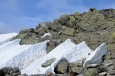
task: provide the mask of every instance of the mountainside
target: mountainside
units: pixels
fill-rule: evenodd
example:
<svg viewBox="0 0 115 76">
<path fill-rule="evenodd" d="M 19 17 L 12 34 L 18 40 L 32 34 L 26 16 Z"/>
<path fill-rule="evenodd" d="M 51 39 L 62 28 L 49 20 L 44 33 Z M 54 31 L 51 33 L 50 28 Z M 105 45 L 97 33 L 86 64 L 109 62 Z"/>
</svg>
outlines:
<svg viewBox="0 0 115 76">
<path fill-rule="evenodd" d="M 73 13 L 75 14 L 67 15 L 68 14 L 63 15 L 58 19 L 53 20 L 53 22 L 43 22 L 39 24 L 35 28 L 25 29 L 21 30 L 19 34 L 15 33 L 4 34 L 0 34 L 0 76 L 3 72 L 4 73 L 9 76 L 28 76 L 26 75 L 33 76 L 46 76 L 46 74 L 48 74 L 47 76 L 60 76 L 60 74 L 62 74 L 61 76 L 110 76 L 114 76 L 115 74 L 115 46 L 114 48 L 115 42 L 115 9 L 107 9 L 97 10 L 94 8 L 90 8 L 88 12 L 79 13 L 79 12 Z M 38 75 L 41 74 L 43 75 Z"/>
<path fill-rule="evenodd" d="M 50 51 L 62 42 L 66 40 L 68 38 L 72 39 L 74 42 L 75 43 L 77 44 L 83 41 L 85 41 L 92 50 L 93 48 L 93 50 L 102 43 L 105 42 L 107 44 L 108 50 L 112 52 L 113 56 L 115 53 L 115 47 L 114 49 L 115 41 L 115 9 L 107 9 L 97 10 L 94 8 L 89 8 L 91 9 L 87 12 L 80 13 L 78 12 L 73 13 L 75 14 L 68 15 L 66 14 L 59 17 L 61 18 L 53 20 L 53 22 L 45 22 L 38 24 L 38 25 L 35 29 L 33 28 L 25 30 L 21 30 L 18 36 L 15 37 L 11 40 L 17 39 L 21 39 L 20 45 L 21 44 L 33 44 L 47 40 L 45 39 L 52 40 L 48 43 L 47 52 L 49 52 Z M 43 38 L 41 38 L 45 33 L 49 33 L 53 36 L 47 36 Z"/>
</svg>

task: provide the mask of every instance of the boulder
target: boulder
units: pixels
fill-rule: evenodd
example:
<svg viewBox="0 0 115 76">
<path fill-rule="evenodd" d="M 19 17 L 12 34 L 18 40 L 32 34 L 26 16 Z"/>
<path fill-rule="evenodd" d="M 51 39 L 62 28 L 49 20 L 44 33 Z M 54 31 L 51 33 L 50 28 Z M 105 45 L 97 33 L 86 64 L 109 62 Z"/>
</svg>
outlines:
<svg viewBox="0 0 115 76">
<path fill-rule="evenodd" d="M 20 71 L 18 67 L 13 68 L 10 72 L 11 73 L 19 73 Z"/>
<path fill-rule="evenodd" d="M 89 68 L 84 70 L 84 75 L 87 76 L 99 76 L 99 69 L 97 68 Z"/>
<path fill-rule="evenodd" d="M 57 58 L 53 58 L 46 61 L 46 62 L 42 64 L 42 67 L 46 67 L 51 65 L 56 59 Z"/>
<path fill-rule="evenodd" d="M 62 33 L 69 36 L 75 36 L 76 34 L 76 30 L 72 29 L 74 28 L 70 28 L 68 27 L 64 26 L 63 25 L 62 30 L 63 28 Z"/>
<path fill-rule="evenodd" d="M 0 70 L 6 73 L 10 73 L 10 71 L 14 68 L 9 67 L 5 67 Z"/>
<path fill-rule="evenodd" d="M 74 72 L 78 74 L 82 73 L 83 75 L 84 68 L 82 67 L 73 66 L 71 69 L 72 72 Z"/>
<path fill-rule="evenodd" d="M 61 15 L 59 21 L 62 25 L 66 25 L 66 22 L 69 21 L 69 15 L 65 14 L 66 15 Z"/>
<path fill-rule="evenodd" d="M 68 72 L 69 70 L 69 65 L 67 64 L 69 64 L 67 60 L 66 59 L 62 59 L 58 65 L 57 63 L 57 65 L 54 70 L 54 71 L 56 74 L 59 73 L 63 74 Z"/>
<path fill-rule="evenodd" d="M 0 71 L 0 76 L 5 76 L 5 72 L 1 70 Z"/>
<path fill-rule="evenodd" d="M 47 53 L 48 53 L 60 44 L 60 42 L 51 40 L 47 45 L 47 49 L 46 47 Z"/>
</svg>

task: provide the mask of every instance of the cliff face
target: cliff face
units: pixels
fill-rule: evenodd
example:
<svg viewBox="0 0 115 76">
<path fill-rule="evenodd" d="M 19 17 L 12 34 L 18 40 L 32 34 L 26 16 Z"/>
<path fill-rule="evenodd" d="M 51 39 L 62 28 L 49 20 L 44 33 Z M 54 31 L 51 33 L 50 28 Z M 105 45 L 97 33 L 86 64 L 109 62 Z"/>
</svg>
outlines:
<svg viewBox="0 0 115 76">
<path fill-rule="evenodd" d="M 18 36 L 15 37 L 11 40 L 17 39 L 21 39 L 20 45 L 21 44 L 34 44 L 40 42 L 41 42 L 47 39 L 51 40 L 48 44 L 47 50 L 48 52 L 52 50 L 54 48 L 59 44 L 64 41 L 68 38 L 72 39 L 76 44 L 81 42 L 84 41 L 88 44 L 90 48 L 94 50 L 94 49 L 102 43 L 105 42 L 107 44 L 108 50 L 109 50 L 113 53 L 111 54 L 115 54 L 115 47 L 114 49 L 115 41 L 115 9 L 107 9 L 97 10 L 94 8 L 90 8 L 88 12 L 85 12 L 81 13 L 77 12 L 73 14 L 69 15 L 66 14 L 59 17 L 61 18 L 57 19 L 56 19 L 52 22 L 44 22 L 40 24 L 34 29 L 33 28 L 25 30 L 21 30 Z M 40 37 L 42 36 L 46 33 L 48 33 L 49 32 L 52 36 L 52 37 L 50 36 L 42 38 Z"/>
</svg>

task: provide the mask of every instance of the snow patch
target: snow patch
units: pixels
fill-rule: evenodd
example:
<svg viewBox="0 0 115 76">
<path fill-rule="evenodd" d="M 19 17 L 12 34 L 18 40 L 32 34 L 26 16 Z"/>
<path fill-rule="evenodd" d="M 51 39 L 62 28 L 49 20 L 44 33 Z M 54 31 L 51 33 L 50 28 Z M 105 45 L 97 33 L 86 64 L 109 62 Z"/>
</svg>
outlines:
<svg viewBox="0 0 115 76">
<path fill-rule="evenodd" d="M 92 64 L 99 65 L 102 61 L 102 57 L 107 54 L 109 54 L 109 52 L 108 51 L 105 43 L 102 43 L 100 46 L 95 49 L 95 51 L 94 51 L 89 55 L 85 61 L 83 66 L 85 67 L 86 66 L 90 64 Z"/>
<path fill-rule="evenodd" d="M 0 62 L 1 60 L 0 65 L 0 69 L 4 67 L 19 67 L 20 69 L 24 68 L 30 64 L 31 62 L 40 57 L 46 54 L 47 53 L 46 50 L 47 42 L 48 44 L 49 40 L 44 41 L 44 42 L 32 45 L 21 45 L 19 44 L 20 40 L 15 40 L 10 42 L 9 42 L 1 46 L 0 47 Z"/>
<path fill-rule="evenodd" d="M 73 62 L 81 60 L 83 58 L 84 58 L 88 57 L 88 53 L 91 53 L 91 49 L 87 46 L 85 42 L 79 43 L 81 44 L 76 45 L 72 42 L 70 41 L 72 40 L 68 39 L 67 40 L 59 45 L 49 53 L 43 57 L 37 60 L 21 71 L 23 75 L 25 73 L 29 75 L 32 74 L 44 74 L 48 72 L 50 72 L 54 73 L 54 69 L 56 65 L 60 62 L 62 58 L 66 58 L 69 62 Z M 56 58 L 55 62 L 54 62 L 49 66 L 45 68 L 40 66 L 45 62 L 50 59 L 53 59 L 51 58 Z M 31 68 L 34 68 L 32 71 Z M 69 54 L 69 58 L 68 56 Z"/>
<path fill-rule="evenodd" d="M 54 73 L 54 69 L 57 64 L 64 58 L 68 60 L 68 62 L 78 62 L 82 60 L 83 58 L 87 58 L 86 59 L 83 66 L 85 67 L 86 66 L 91 64 L 93 66 L 99 65 L 102 61 L 102 56 L 108 54 L 108 51 L 105 43 L 103 43 L 94 51 L 91 50 L 84 41 L 79 44 L 75 44 L 69 39 L 68 39 L 64 42 L 57 46 L 57 47 L 47 54 L 46 50 L 47 44 L 49 41 L 50 40 L 43 41 L 43 42 L 32 45 L 19 45 L 20 39 L 15 40 L 11 41 L 9 40 L 13 37 L 17 35 L 17 33 L 10 33 L 8 34 L 0 34 L 0 69 L 4 67 L 19 67 L 20 69 L 22 74 L 29 74 L 27 75 L 34 74 L 46 74 L 44 73 L 50 72 Z M 56 60 L 49 66 L 45 68 L 41 67 L 42 64 L 48 60 L 53 58 L 56 58 Z M 40 38 L 43 38 L 47 36 L 53 36 L 49 33 L 46 33 L 45 35 Z M 91 53 L 90 54 L 90 55 L 87 54 Z"/>
<path fill-rule="evenodd" d="M 8 42 L 11 38 L 17 35 L 19 33 L 10 33 L 6 34 L 0 34 L 0 45 L 1 45 Z"/>
<path fill-rule="evenodd" d="M 45 35 L 40 38 L 43 38 L 48 36 L 52 37 L 53 36 L 49 33 L 45 33 L 47 34 L 43 34 Z"/>
</svg>

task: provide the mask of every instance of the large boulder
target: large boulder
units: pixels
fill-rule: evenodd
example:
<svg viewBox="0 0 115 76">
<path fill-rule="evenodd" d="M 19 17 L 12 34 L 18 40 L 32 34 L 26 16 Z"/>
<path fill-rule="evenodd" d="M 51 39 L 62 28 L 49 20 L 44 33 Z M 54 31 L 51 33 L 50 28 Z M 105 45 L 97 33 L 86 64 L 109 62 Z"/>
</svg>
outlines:
<svg viewBox="0 0 115 76">
<path fill-rule="evenodd" d="M 47 45 L 47 49 L 46 47 L 47 53 L 49 53 L 51 51 L 61 43 L 62 42 L 57 41 L 53 40 L 55 41 L 51 40 Z"/>
<path fill-rule="evenodd" d="M 89 68 L 84 70 L 84 75 L 87 76 L 99 76 L 99 69 L 97 68 Z"/>
<path fill-rule="evenodd" d="M 70 36 L 75 36 L 76 34 L 76 30 L 72 29 L 74 28 L 65 27 L 67 26 L 62 26 L 63 30 L 62 31 L 63 34 Z"/>
<path fill-rule="evenodd" d="M 68 72 L 69 70 L 69 65 L 67 64 L 69 64 L 67 60 L 66 59 L 62 59 L 59 64 L 55 67 L 54 71 L 56 72 L 54 73 L 59 73 L 63 74 Z"/>
<path fill-rule="evenodd" d="M 66 25 L 67 23 L 68 20 L 69 22 L 69 15 L 65 14 L 66 15 L 61 15 L 60 18 L 59 22 L 63 25 Z"/>
</svg>

